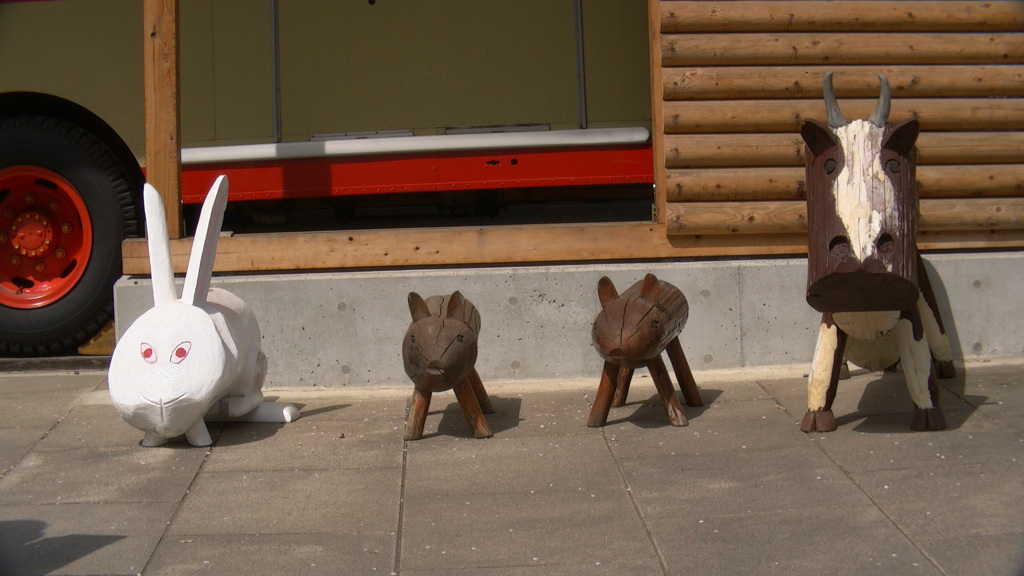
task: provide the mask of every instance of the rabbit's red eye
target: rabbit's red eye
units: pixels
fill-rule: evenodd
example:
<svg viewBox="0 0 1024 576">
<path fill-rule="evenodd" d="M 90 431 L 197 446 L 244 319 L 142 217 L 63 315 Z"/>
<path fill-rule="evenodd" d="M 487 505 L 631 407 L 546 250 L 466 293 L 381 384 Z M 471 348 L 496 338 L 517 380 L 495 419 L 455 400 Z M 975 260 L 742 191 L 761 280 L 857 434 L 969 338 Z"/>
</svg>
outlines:
<svg viewBox="0 0 1024 576">
<path fill-rule="evenodd" d="M 147 343 L 142 343 L 140 346 L 140 353 L 144 361 L 151 364 L 156 362 L 157 358 L 155 351 L 152 346 Z"/>
<path fill-rule="evenodd" d="M 184 360 L 188 355 L 191 348 L 191 342 L 185 341 L 178 345 L 175 349 L 172 355 L 171 360 L 172 364 L 177 364 Z"/>
</svg>

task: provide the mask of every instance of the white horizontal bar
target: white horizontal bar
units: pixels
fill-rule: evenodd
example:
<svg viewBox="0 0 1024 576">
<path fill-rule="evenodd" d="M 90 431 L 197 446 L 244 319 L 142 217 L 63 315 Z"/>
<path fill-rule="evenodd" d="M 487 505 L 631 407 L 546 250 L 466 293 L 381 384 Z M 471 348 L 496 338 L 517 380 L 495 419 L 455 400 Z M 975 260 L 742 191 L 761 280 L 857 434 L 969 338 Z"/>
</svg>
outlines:
<svg viewBox="0 0 1024 576">
<path fill-rule="evenodd" d="M 577 147 L 637 144 L 646 143 L 650 136 L 649 129 L 642 127 L 587 129 L 417 136 L 382 138 L 344 139 L 303 142 L 186 148 L 181 150 L 182 164 L 197 164 L 282 159 L 315 158 L 319 157 L 485 150 Z"/>
</svg>

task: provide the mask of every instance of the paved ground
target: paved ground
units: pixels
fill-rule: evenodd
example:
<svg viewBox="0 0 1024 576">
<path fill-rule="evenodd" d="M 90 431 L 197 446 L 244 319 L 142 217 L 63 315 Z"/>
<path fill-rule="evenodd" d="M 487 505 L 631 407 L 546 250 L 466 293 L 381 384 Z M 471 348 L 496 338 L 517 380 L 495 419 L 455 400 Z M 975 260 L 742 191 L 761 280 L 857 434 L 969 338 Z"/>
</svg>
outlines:
<svg viewBox="0 0 1024 576">
<path fill-rule="evenodd" d="M 277 390 L 270 393 L 301 406 L 303 418 L 292 424 L 221 424 L 210 426 L 216 442 L 209 450 L 180 444 L 149 449 L 138 446 L 141 434 L 120 420 L 111 408 L 102 371 L 0 374 L 0 574 L 29 574 L 403 574 L 602 575 L 643 574 L 1016 575 L 1024 573 L 1024 389 L 1021 361 L 971 365 L 943 386 L 949 431 L 910 433 L 910 406 L 901 375 L 865 373 L 842 383 L 836 405 L 839 431 L 805 436 L 796 425 L 804 410 L 804 378 L 698 379 L 707 406 L 687 409 L 689 428 L 668 427 L 650 379 L 637 376 L 628 405 L 613 410 L 607 427 L 593 430 L 585 424 L 597 382 L 539 382 L 488 386 L 498 412 L 488 417 L 496 437 L 485 440 L 470 439 L 453 394 L 436 394 L 423 440 L 405 443 L 402 439 L 407 390 Z"/>
</svg>

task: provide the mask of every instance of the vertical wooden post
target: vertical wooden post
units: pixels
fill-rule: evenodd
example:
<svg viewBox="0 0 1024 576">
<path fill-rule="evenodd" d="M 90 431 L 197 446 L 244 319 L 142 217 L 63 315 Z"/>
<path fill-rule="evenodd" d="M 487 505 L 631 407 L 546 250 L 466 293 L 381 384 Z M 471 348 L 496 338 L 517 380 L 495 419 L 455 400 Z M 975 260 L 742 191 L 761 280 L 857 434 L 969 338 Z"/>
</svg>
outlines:
<svg viewBox="0 0 1024 576">
<path fill-rule="evenodd" d="M 666 223 L 667 184 L 664 127 L 664 90 L 662 79 L 661 34 L 661 0 L 648 0 L 649 49 L 650 53 L 651 105 L 652 128 L 651 132 L 654 168 L 655 200 L 653 220 L 660 224 Z"/>
<path fill-rule="evenodd" d="M 144 0 L 144 84 L 145 118 L 146 180 L 161 193 L 166 210 L 169 238 L 180 238 L 183 234 L 180 194 L 181 189 L 179 97 L 178 84 L 179 73 L 178 56 L 178 0 Z"/>
</svg>

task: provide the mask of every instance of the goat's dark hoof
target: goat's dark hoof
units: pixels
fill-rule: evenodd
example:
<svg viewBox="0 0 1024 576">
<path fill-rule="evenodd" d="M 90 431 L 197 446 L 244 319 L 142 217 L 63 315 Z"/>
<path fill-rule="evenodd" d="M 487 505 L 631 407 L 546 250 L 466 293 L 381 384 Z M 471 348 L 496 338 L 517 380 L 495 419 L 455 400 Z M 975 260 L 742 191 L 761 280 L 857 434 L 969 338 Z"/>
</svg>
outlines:
<svg viewBox="0 0 1024 576">
<path fill-rule="evenodd" d="M 956 370 L 952 361 L 937 361 L 937 374 L 938 378 L 947 379 L 956 376 Z"/>
<path fill-rule="evenodd" d="M 944 430 L 947 426 L 942 412 L 940 408 L 916 408 L 914 414 L 911 425 L 911 429 L 915 431 L 927 431 Z"/>
<path fill-rule="evenodd" d="M 808 411 L 805 415 L 800 425 L 801 432 L 828 432 L 836 430 L 837 427 L 832 410 L 822 410 L 820 411 Z"/>
</svg>

